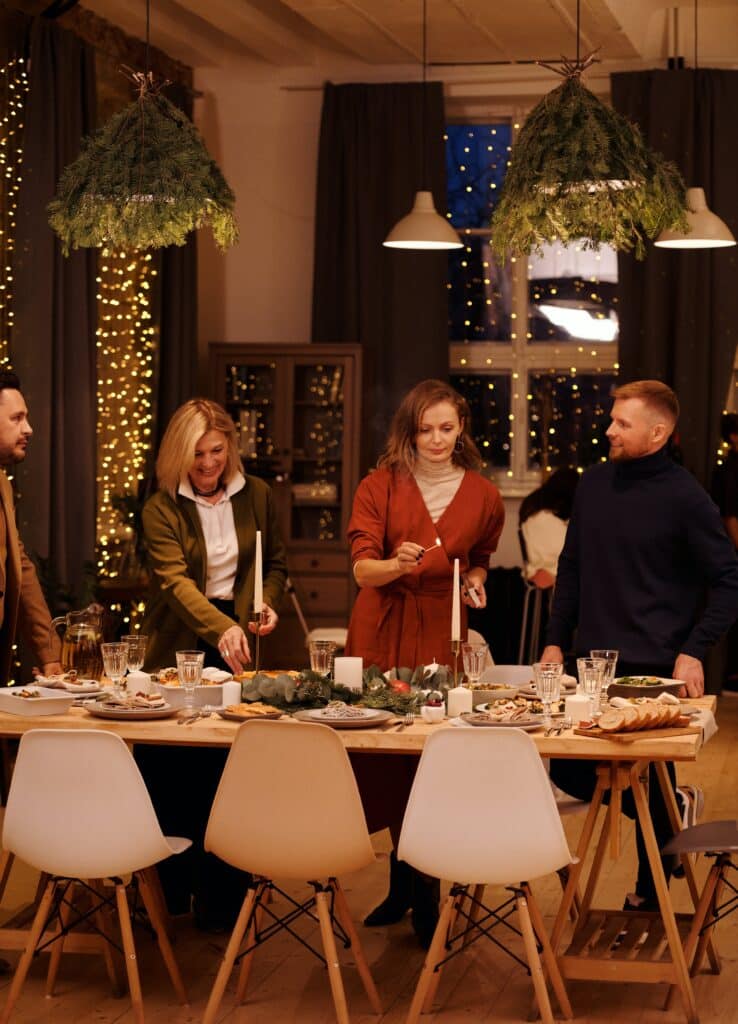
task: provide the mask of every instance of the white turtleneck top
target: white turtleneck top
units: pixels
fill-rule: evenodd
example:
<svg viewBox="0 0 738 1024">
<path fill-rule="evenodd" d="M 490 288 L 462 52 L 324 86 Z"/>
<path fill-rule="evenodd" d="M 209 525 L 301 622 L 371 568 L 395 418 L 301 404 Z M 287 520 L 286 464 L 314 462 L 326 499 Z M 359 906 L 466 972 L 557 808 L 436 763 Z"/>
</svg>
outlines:
<svg viewBox="0 0 738 1024">
<path fill-rule="evenodd" d="M 461 467 L 455 465 L 451 459 L 441 463 L 433 462 L 417 454 L 413 474 L 429 514 L 434 524 L 439 520 L 453 499 L 461 483 L 465 470 Z"/>
</svg>

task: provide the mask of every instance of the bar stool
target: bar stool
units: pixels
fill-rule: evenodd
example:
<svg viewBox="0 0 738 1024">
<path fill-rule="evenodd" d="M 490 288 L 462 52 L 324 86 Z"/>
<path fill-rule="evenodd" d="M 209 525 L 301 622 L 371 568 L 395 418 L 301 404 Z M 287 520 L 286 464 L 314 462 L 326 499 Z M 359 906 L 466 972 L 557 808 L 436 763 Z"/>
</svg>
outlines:
<svg viewBox="0 0 738 1024">
<path fill-rule="evenodd" d="M 552 599 L 553 587 L 545 591 L 528 580 L 527 576 L 528 558 L 526 545 L 522 530 L 518 528 L 518 536 L 523 562 L 523 567 L 522 571 L 525 590 L 523 602 L 518 658 L 518 664 L 533 664 L 538 658 L 540 643 L 541 617 L 544 598 L 548 601 L 549 611 Z M 528 622 L 532 602 L 532 610 L 530 630 L 528 628 Z"/>
</svg>

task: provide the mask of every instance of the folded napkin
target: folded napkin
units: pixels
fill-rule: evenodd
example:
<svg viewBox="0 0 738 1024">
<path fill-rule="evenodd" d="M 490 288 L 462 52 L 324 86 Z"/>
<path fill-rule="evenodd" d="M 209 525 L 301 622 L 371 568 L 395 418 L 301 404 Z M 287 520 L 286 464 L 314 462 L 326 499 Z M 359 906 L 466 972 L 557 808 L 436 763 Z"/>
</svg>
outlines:
<svg viewBox="0 0 738 1024">
<path fill-rule="evenodd" d="M 59 688 L 74 693 L 97 692 L 101 688 L 99 683 L 94 680 L 82 680 L 74 682 L 69 680 L 62 675 L 54 675 L 48 676 L 38 675 L 35 680 L 37 684 L 50 688 Z"/>
</svg>

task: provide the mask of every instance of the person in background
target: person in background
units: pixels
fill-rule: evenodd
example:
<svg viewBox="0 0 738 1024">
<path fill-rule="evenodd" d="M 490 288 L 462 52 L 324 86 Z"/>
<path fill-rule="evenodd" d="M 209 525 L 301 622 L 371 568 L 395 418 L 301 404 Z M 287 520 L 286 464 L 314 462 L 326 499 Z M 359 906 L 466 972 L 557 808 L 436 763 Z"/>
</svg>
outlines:
<svg viewBox="0 0 738 1024">
<path fill-rule="evenodd" d="M 580 475 L 576 469 L 567 467 L 555 470 L 540 487 L 532 492 L 522 501 L 519 512 L 519 522 L 521 534 L 525 547 L 525 570 L 527 580 L 540 589 L 550 589 L 555 583 L 559 555 L 563 547 L 567 525 Z"/>
<path fill-rule="evenodd" d="M 721 437 L 728 446 L 728 451 L 721 464 L 714 469 L 711 484 L 711 495 L 718 507 L 727 533 L 734 547 L 738 550 L 738 413 L 728 413 L 723 415 L 721 425 Z M 738 624 L 734 623 L 727 635 L 723 691 L 733 695 L 738 694 Z"/>
<path fill-rule="evenodd" d="M 6 472 L 25 459 L 29 441 L 33 433 L 18 377 L 10 371 L 0 371 L 0 479 L 0 687 L 11 683 L 13 654 L 19 634 L 24 637 L 44 675 L 61 673 L 59 641 L 55 634 L 50 635 L 51 617 L 33 564 L 26 553 L 17 529 L 12 488 Z"/>
<path fill-rule="evenodd" d="M 504 509 L 498 489 L 478 471 L 482 461 L 470 433 L 470 411 L 464 398 L 443 381 L 425 380 L 407 393 L 394 416 L 386 446 L 375 470 L 362 480 L 355 495 L 348 531 L 354 575 L 360 589 L 350 619 L 345 653 L 386 670 L 394 666 L 412 668 L 435 661 L 451 665 L 451 620 L 454 559 L 458 557 L 463 584 L 461 599 L 461 638 L 466 636 L 466 606 L 486 606 L 485 584 L 490 556 L 496 549 L 504 520 Z M 351 755 L 370 831 L 389 827 L 396 848 L 417 761 L 413 756 Z M 428 946 L 438 918 L 438 881 L 425 878 L 391 853 L 389 896 L 364 920 L 370 927 L 398 922 L 412 908 L 412 924 L 422 945 Z"/>
<path fill-rule="evenodd" d="M 704 693 L 703 656 L 738 616 L 738 557 L 724 530 L 717 508 L 693 476 L 670 459 L 666 445 L 678 422 L 679 406 L 676 394 L 660 381 L 646 380 L 629 383 L 616 389 L 607 436 L 610 443 L 609 461 L 589 468 L 579 484 L 560 560 L 543 660 L 561 662 L 576 629 L 576 655 L 587 656 L 592 648 L 618 649 L 618 672 L 623 675 L 651 675 L 682 680 L 690 697 Z M 578 799 L 589 800 L 594 792 L 596 767 L 590 762 L 551 760 L 551 778 L 558 787 Z M 635 893 L 626 897 L 626 909 L 657 909 L 656 892 L 641 831 L 637 823 L 638 874 Z M 660 848 L 671 836 L 670 820 L 653 765 L 649 773 L 649 807 Z M 623 795 L 623 812 L 635 818 L 634 799 L 629 789 Z M 674 866 L 672 858 L 662 860 L 667 883 Z M 675 781 L 674 765 L 667 765 L 673 785 Z"/>
<path fill-rule="evenodd" d="M 208 399 L 195 398 L 177 409 L 164 433 L 156 465 L 158 488 L 143 509 L 143 530 L 152 583 L 141 630 L 150 637 L 145 664 L 147 671 L 175 665 L 177 650 L 199 648 L 205 652 L 205 664 L 239 672 L 252 661 L 247 629 L 256 629 L 249 621 L 254 595 L 256 533 L 261 530 L 263 557 L 263 592 L 267 615 L 259 633 L 268 635 L 277 625 L 277 610 L 287 576 L 285 547 L 280 537 L 270 487 L 260 479 L 242 474 L 234 422 L 223 408 Z M 193 847 L 180 857 L 163 862 L 158 868 L 170 913 L 187 913 L 192 902 L 196 925 L 206 930 L 229 930 L 245 893 L 247 877 L 202 849 L 209 812 L 227 755 L 219 749 L 140 746 L 134 751 L 164 831 L 193 839 Z"/>
</svg>

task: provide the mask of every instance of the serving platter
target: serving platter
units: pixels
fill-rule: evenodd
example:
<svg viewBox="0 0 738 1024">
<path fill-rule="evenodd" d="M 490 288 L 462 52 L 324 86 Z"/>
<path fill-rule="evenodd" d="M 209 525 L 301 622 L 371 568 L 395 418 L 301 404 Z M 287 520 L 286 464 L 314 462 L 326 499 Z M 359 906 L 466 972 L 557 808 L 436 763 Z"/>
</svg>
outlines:
<svg viewBox="0 0 738 1024">
<path fill-rule="evenodd" d="M 46 715 L 63 714 L 69 710 L 75 699 L 75 694 L 35 685 L 25 686 L 9 687 L 0 689 L 0 710 L 24 717 L 33 717 Z M 30 697 L 22 696 L 23 693 L 37 693 L 38 696 Z"/>
<path fill-rule="evenodd" d="M 638 677 L 617 677 L 609 686 L 607 690 L 608 697 L 618 696 L 627 698 L 638 697 L 655 697 L 664 692 L 678 696 L 685 684 L 681 681 L 667 678 L 646 676 Z M 649 685 L 632 684 L 624 681 L 633 678 L 650 678 L 657 679 L 656 683 Z"/>
<path fill-rule="evenodd" d="M 91 716 L 110 720 L 138 721 L 163 719 L 172 717 L 178 714 L 179 709 L 168 704 L 163 707 L 151 708 L 128 708 L 120 706 L 106 706 L 93 702 L 83 705 L 84 710 Z"/>
<path fill-rule="evenodd" d="M 385 724 L 389 721 L 398 718 L 394 713 L 379 709 L 362 709 L 367 713 L 360 718 L 336 718 L 320 715 L 320 709 L 296 711 L 293 717 L 299 721 L 329 725 L 334 728 L 344 729 L 349 728 L 368 728 Z"/>
<path fill-rule="evenodd" d="M 527 732 L 534 731 L 543 727 L 544 723 L 542 717 L 534 716 L 525 716 L 510 720 L 496 720 L 488 718 L 483 713 L 475 712 L 461 713 L 460 717 L 466 724 L 477 727 L 492 728 L 516 728 Z"/>
<path fill-rule="evenodd" d="M 274 713 L 246 714 L 240 714 L 224 709 L 216 709 L 216 713 L 221 719 L 243 723 L 248 721 L 275 720 L 281 718 L 283 714 L 280 710 L 275 708 Z"/>
</svg>

